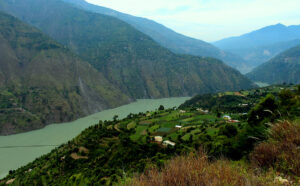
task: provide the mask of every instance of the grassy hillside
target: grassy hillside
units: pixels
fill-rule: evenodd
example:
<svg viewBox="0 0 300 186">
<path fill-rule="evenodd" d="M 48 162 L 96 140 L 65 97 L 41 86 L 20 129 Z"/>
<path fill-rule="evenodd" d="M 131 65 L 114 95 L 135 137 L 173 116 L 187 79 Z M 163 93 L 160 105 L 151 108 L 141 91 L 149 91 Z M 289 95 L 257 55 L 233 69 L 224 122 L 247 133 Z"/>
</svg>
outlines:
<svg viewBox="0 0 300 186">
<path fill-rule="evenodd" d="M 201 147 L 205 148 L 208 156 L 203 159 L 208 171 L 217 171 L 221 180 L 227 175 L 228 181 L 223 183 L 235 183 L 229 181 L 238 181 L 250 183 L 245 178 L 252 180 L 254 184 L 270 183 L 276 175 L 274 173 L 266 178 L 264 167 L 259 165 L 260 177 L 254 172 L 245 173 L 249 164 L 248 158 L 259 159 L 260 147 L 256 147 L 254 152 L 250 154 L 255 144 L 268 139 L 268 133 L 269 123 L 284 119 L 299 120 L 299 87 L 281 87 L 277 86 L 248 91 L 242 94 L 246 96 L 256 92 L 274 93 L 274 96 L 270 95 L 263 97 L 261 93 L 255 95 L 254 107 L 245 115 L 239 111 L 230 113 L 219 109 L 220 114 L 210 110 L 206 111 L 194 106 L 184 106 L 180 109 L 165 109 L 161 106 L 157 111 L 135 114 L 130 114 L 124 119 L 119 121 L 117 115 L 113 121 L 101 121 L 97 124 L 87 129 L 74 139 L 27 165 L 15 171 L 11 171 L 9 175 L 1 181 L 3 185 L 11 179 L 15 185 L 24 184 L 37 184 L 60 185 L 74 184 L 78 185 L 93 184 L 109 185 L 118 183 L 131 182 L 131 177 L 152 167 L 163 168 L 165 163 L 171 158 L 177 155 L 184 155 L 188 153 L 194 153 Z M 300 172 L 294 172 L 299 164 L 299 160 L 292 163 L 275 154 L 280 163 L 268 165 L 285 176 L 290 175 L 290 180 L 297 181 Z M 234 161 L 222 163 L 209 163 L 220 156 L 239 161 L 236 167 Z M 215 178 L 210 177 L 208 172 L 204 170 L 206 178 L 219 184 Z M 188 173 L 197 176 L 197 172 L 190 172 L 182 166 L 182 174 Z M 289 155 L 289 150 L 299 151 L 293 146 L 289 146 L 287 150 L 281 150 Z M 228 178 L 227 171 L 237 174 L 236 178 Z M 163 143 L 154 140 L 156 136 L 161 136 Z M 295 130 L 292 136 L 297 138 L 299 131 Z M 297 165 L 292 170 L 284 165 Z M 240 102 L 236 102 L 232 107 L 242 106 Z M 160 177 L 154 177 L 154 181 L 161 182 Z M 226 119 L 223 115 L 230 115 L 232 120 Z M 187 183 L 194 183 L 190 176 Z M 296 144 L 298 140 L 292 140 L 291 144 Z M 151 179 L 143 177 L 140 181 Z M 166 145 L 168 139 L 170 145 Z M 200 165 L 199 169 L 205 168 Z M 223 94 L 217 96 L 227 96 Z"/>
<path fill-rule="evenodd" d="M 256 81 L 265 82 L 270 84 L 283 83 L 293 83 L 295 84 L 300 83 L 300 47 L 299 45 L 286 51 L 280 54 L 269 61 L 260 66 L 256 68 L 251 72 L 247 74 L 248 77 L 254 81 Z"/>
<path fill-rule="evenodd" d="M 0 68 L 0 134 L 11 134 L 30 130 L 40 128 L 50 123 L 57 122 L 61 122 L 73 120 L 79 117 L 108 108 L 114 107 L 128 102 L 129 98 L 115 88 L 106 80 L 102 74 L 98 72 L 88 63 L 81 60 L 64 47 L 43 34 L 38 30 L 25 24 L 13 17 L 0 12 L 0 57 L 1 55 Z"/>
<path fill-rule="evenodd" d="M 208 58 L 195 57 L 183 55 L 176 55 L 156 43 L 149 37 L 133 28 L 133 27 L 115 18 L 85 11 L 76 8 L 67 3 L 62 2 L 58 0 L 49 1 L 43 0 L 19 0 L 9 3 L 4 0 L 0 0 L 0 8 L 18 17 L 23 20 L 36 26 L 92 64 L 95 68 L 102 72 L 109 81 L 121 89 L 125 93 L 135 98 L 153 98 L 175 96 L 183 96 L 228 90 L 235 90 L 251 88 L 253 84 L 239 73 L 216 59 Z"/>
<path fill-rule="evenodd" d="M 242 71 L 245 69 L 244 60 L 240 57 L 231 53 L 223 51 L 208 43 L 197 39 L 191 38 L 175 32 L 172 30 L 154 21 L 147 19 L 133 16 L 126 14 L 107 8 L 94 5 L 87 2 L 83 0 L 65 0 L 63 1 L 71 3 L 76 6 L 89 11 L 115 17 L 131 25 L 138 30 L 145 34 L 149 36 L 158 43 L 164 47 L 175 53 L 182 54 L 187 54 L 197 56 L 207 57 L 211 57 L 219 59 L 223 61 L 230 66 Z"/>
</svg>

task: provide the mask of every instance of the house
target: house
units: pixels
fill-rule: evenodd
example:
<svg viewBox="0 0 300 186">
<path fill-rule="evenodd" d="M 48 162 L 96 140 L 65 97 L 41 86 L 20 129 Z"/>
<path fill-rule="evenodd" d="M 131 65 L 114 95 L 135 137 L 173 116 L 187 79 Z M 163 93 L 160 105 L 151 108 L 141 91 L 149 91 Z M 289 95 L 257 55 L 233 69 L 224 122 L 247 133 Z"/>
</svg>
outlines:
<svg viewBox="0 0 300 186">
<path fill-rule="evenodd" d="M 161 136 L 156 136 L 154 137 L 155 141 L 156 142 L 160 142 L 160 144 L 163 140 L 163 137 Z"/>
<path fill-rule="evenodd" d="M 164 140 L 166 141 L 163 141 L 163 145 L 167 146 L 169 146 L 167 145 L 174 146 L 177 144 L 168 140 Z"/>
<path fill-rule="evenodd" d="M 209 110 L 204 110 L 203 113 L 208 114 L 209 112 Z"/>
<path fill-rule="evenodd" d="M 178 111 L 181 113 L 186 113 L 186 111 L 182 110 Z"/>
<path fill-rule="evenodd" d="M 208 114 L 209 112 L 209 110 L 204 110 L 201 108 L 197 108 L 197 111 L 201 112 L 205 114 Z"/>
<path fill-rule="evenodd" d="M 179 125 L 178 125 L 177 125 L 174 127 L 179 129 L 183 127 Z"/>
<path fill-rule="evenodd" d="M 231 117 L 229 115 L 225 115 L 224 114 L 223 119 L 227 120 L 231 120 Z"/>
</svg>

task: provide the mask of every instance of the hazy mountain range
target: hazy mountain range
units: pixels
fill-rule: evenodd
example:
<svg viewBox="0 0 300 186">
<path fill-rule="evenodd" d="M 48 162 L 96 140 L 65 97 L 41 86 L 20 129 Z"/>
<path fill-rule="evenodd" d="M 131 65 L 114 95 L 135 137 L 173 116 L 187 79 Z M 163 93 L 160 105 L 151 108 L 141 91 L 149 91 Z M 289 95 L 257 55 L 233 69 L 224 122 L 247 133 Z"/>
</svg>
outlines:
<svg viewBox="0 0 300 186">
<path fill-rule="evenodd" d="M 288 83 L 299 84 L 300 82 L 300 45 L 297 46 L 286 51 L 273 58 L 269 61 L 261 65 L 248 74 L 247 75 L 248 77 L 254 81 L 267 82 L 265 83 L 274 84 Z"/>
<path fill-rule="evenodd" d="M 300 26 L 287 26 L 280 24 L 268 26 L 258 30 L 236 37 L 227 38 L 213 43 L 213 44 L 222 49 L 233 53 L 242 57 L 246 62 L 249 70 L 269 60 L 274 57 L 278 54 L 290 48 L 300 44 Z"/>
</svg>

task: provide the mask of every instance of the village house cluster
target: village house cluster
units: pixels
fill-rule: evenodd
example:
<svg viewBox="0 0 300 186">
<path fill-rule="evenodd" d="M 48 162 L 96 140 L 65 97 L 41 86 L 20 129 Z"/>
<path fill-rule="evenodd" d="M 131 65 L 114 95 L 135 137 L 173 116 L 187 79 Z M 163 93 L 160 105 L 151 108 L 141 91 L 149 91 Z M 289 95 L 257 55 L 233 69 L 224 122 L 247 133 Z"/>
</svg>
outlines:
<svg viewBox="0 0 300 186">
<path fill-rule="evenodd" d="M 163 137 L 161 136 L 155 136 L 154 139 L 156 143 L 163 144 L 165 146 L 173 146 L 173 147 L 177 144 L 169 140 L 163 140 Z"/>
</svg>

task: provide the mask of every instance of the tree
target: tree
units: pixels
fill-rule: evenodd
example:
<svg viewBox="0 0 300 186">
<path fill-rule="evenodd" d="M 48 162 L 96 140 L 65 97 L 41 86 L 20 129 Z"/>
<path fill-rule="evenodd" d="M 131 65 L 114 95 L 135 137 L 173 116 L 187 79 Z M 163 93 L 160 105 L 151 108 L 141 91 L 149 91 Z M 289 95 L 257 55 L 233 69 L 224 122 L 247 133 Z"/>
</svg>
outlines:
<svg viewBox="0 0 300 186">
<path fill-rule="evenodd" d="M 113 121 L 117 121 L 117 120 L 119 116 L 118 115 L 114 115 L 113 120 Z"/>
<path fill-rule="evenodd" d="M 233 137 L 237 135 L 238 131 L 236 126 L 232 124 L 226 124 L 226 125 L 221 127 L 219 131 L 219 135 L 224 135 L 228 137 L 229 138 Z"/>
<path fill-rule="evenodd" d="M 277 113 L 278 105 L 274 96 L 270 94 L 269 94 L 258 103 L 249 113 L 248 119 L 248 123 L 253 126 L 256 125 L 264 124 L 269 122 L 273 122 L 276 118 Z"/>
<path fill-rule="evenodd" d="M 163 110 L 165 109 L 163 105 L 160 105 L 158 110 L 162 111 Z"/>
<path fill-rule="evenodd" d="M 189 143 L 192 143 L 193 141 L 193 135 L 191 134 L 189 138 Z"/>
</svg>

